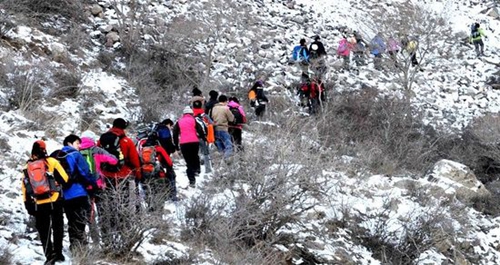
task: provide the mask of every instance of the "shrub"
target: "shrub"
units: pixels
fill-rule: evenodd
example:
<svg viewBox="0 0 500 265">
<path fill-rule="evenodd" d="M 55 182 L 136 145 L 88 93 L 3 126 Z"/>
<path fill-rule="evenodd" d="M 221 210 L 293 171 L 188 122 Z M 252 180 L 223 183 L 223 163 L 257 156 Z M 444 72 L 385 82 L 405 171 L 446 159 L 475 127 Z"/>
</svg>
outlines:
<svg viewBox="0 0 500 265">
<path fill-rule="evenodd" d="M 51 19 L 54 15 L 58 15 L 68 19 L 73 19 L 76 21 L 82 22 L 86 20 L 85 13 L 85 5 L 91 3 L 91 0 L 77 1 L 55 0 L 50 1 L 40 0 L 4 0 L 2 4 L 4 8 L 10 12 L 18 13 L 38 19 Z"/>
<path fill-rule="evenodd" d="M 38 103 L 41 101 L 43 91 L 41 86 L 46 80 L 42 73 L 35 68 L 23 67 L 18 67 L 7 82 L 8 86 L 13 88 L 8 92 L 9 102 L 9 109 L 18 109 L 23 113 L 28 112 L 37 111 L 39 107 Z"/>
<path fill-rule="evenodd" d="M 9 264 L 14 264 L 13 261 L 13 255 L 10 250 L 7 246 L 4 246 L 0 247 L 0 264 L 11 265 Z"/>
<path fill-rule="evenodd" d="M 82 80 L 80 73 L 73 69 L 74 70 L 66 71 L 62 70 L 56 71 L 53 75 L 54 82 L 58 86 L 51 90 L 50 94 L 52 98 L 62 99 L 69 98 L 75 98 L 79 95 L 80 87 Z"/>
</svg>

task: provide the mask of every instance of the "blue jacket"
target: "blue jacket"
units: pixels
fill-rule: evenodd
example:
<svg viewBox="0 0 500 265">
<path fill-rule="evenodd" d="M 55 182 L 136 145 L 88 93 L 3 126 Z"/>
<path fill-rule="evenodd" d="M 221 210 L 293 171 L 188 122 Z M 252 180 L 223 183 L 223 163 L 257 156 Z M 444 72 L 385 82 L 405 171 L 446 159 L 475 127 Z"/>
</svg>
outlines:
<svg viewBox="0 0 500 265">
<path fill-rule="evenodd" d="M 381 37 L 377 35 L 372 39 L 370 43 L 371 49 L 371 54 L 376 55 L 384 53 L 386 49 L 386 45 L 384 41 Z"/>
<path fill-rule="evenodd" d="M 72 185 L 63 190 L 63 196 L 65 200 L 68 200 L 85 196 L 89 196 L 85 188 L 88 185 L 96 186 L 96 180 L 92 174 L 89 168 L 88 164 L 83 156 L 74 148 L 70 146 L 65 146 L 61 149 L 68 154 L 66 158 L 69 167 L 69 171 L 71 171 L 66 173 L 71 176 L 70 179 L 76 180 Z"/>
<path fill-rule="evenodd" d="M 309 52 L 307 48 L 308 47 L 297 45 L 299 46 L 295 46 L 292 52 L 292 59 L 293 61 L 302 62 L 302 61 L 307 62 L 309 61 Z"/>
</svg>

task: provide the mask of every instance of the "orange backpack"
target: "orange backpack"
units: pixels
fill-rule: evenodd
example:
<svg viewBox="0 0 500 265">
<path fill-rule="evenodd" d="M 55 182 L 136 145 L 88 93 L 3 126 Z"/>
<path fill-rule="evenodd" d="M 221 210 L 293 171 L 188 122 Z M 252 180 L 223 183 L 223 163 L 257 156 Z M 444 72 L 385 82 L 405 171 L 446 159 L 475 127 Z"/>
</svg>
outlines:
<svg viewBox="0 0 500 265">
<path fill-rule="evenodd" d="M 35 199 L 46 199 L 52 197 L 53 193 L 58 191 L 56 183 L 53 175 L 47 172 L 47 165 L 45 159 L 39 159 L 37 160 L 28 162 L 27 167 L 24 171 L 24 176 L 25 176 L 23 180 L 26 191 L 28 195 Z"/>
<path fill-rule="evenodd" d="M 142 147 L 140 155 L 141 163 L 142 163 L 141 170 L 143 175 L 147 177 L 153 177 L 156 175 L 155 174 L 159 173 L 159 166 L 157 162 L 157 158 L 156 148 L 153 146 L 144 146 L 146 147 Z"/>
<path fill-rule="evenodd" d="M 209 144 L 215 143 L 215 135 L 213 123 L 210 123 L 208 118 L 205 116 L 203 116 L 203 121 L 205 124 L 207 129 L 206 134 L 206 139 Z"/>
</svg>

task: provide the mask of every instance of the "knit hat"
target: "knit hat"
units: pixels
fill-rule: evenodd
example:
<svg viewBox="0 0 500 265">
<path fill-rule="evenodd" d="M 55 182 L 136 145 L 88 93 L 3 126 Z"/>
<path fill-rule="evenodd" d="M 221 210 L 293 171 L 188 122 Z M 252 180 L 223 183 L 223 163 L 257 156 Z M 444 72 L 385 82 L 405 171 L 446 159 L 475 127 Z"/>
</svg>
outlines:
<svg viewBox="0 0 500 265">
<path fill-rule="evenodd" d="M 95 133 L 89 130 L 87 130 L 82 133 L 81 138 L 88 138 L 95 142 L 97 137 Z"/>
<path fill-rule="evenodd" d="M 193 111 L 190 106 L 186 106 L 183 111 L 183 114 L 193 114 Z"/>
<path fill-rule="evenodd" d="M 126 129 L 128 127 L 129 123 L 125 119 L 121 118 L 118 118 L 113 121 L 113 127 L 119 128 L 122 129 Z"/>
<path fill-rule="evenodd" d="M 42 140 L 38 140 L 34 142 L 31 153 L 32 156 L 36 156 L 38 158 L 42 158 L 47 156 L 46 147 L 46 145 L 44 141 Z"/>
</svg>

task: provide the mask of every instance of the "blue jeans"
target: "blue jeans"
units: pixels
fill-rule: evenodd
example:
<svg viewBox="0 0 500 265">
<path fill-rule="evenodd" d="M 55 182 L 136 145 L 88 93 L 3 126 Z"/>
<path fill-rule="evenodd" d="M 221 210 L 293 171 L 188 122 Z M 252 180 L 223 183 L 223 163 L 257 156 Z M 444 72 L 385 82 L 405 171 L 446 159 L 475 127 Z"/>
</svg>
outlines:
<svg viewBox="0 0 500 265">
<path fill-rule="evenodd" d="M 226 131 L 217 131 L 216 129 L 215 134 L 215 144 L 217 147 L 218 151 L 224 153 L 224 157 L 227 158 L 231 156 L 233 152 L 233 148 L 230 134 Z"/>
</svg>

